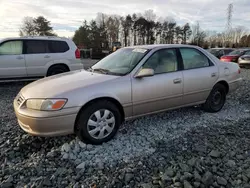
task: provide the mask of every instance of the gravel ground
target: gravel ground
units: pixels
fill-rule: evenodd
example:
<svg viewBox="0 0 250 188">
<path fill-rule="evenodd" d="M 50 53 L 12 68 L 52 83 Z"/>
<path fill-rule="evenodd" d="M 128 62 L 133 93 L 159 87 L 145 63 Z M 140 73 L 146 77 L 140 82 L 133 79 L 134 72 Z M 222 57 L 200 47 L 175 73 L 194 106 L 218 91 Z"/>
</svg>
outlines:
<svg viewBox="0 0 250 188">
<path fill-rule="evenodd" d="M 250 70 L 242 70 L 243 84 L 237 91 L 227 97 L 227 103 L 221 112 L 215 114 L 205 113 L 198 107 L 185 108 L 141 118 L 125 123 L 113 140 L 100 146 L 86 145 L 78 140 L 74 135 L 54 138 L 43 138 L 29 136 L 18 127 L 13 110 L 12 103 L 14 98 L 18 92 L 26 83 L 1 84 L 0 89 L 1 98 L 0 105 L 0 129 L 2 134 L 0 138 L 0 187 L 118 187 L 182 187 L 186 188 L 197 187 L 250 187 L 250 129 L 249 125 L 250 119 Z"/>
</svg>

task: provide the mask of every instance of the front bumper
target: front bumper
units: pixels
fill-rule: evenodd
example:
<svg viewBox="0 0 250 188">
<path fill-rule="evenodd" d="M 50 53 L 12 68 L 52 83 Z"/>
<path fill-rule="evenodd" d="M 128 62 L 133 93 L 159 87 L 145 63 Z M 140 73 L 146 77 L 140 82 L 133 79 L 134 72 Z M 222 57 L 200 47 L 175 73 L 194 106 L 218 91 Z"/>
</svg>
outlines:
<svg viewBox="0 0 250 188">
<path fill-rule="evenodd" d="M 17 119 L 20 126 L 24 131 L 32 135 L 39 136 L 58 136 L 70 134 L 74 133 L 74 126 L 77 115 L 81 107 L 77 107 L 64 109 L 57 111 L 53 111 L 49 112 L 32 110 L 28 109 L 23 109 L 19 107 L 16 101 L 14 101 L 14 108 Z"/>
<path fill-rule="evenodd" d="M 240 66 L 249 65 L 250 65 L 250 60 L 242 60 L 242 59 L 238 61 L 238 63 Z"/>
</svg>

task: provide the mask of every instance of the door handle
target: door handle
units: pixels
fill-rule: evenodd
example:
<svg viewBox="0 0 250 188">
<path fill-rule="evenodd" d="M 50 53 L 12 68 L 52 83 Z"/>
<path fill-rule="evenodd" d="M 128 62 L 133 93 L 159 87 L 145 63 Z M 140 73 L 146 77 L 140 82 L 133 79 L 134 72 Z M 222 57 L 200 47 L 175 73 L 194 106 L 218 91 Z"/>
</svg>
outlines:
<svg viewBox="0 0 250 188">
<path fill-rule="evenodd" d="M 174 79 L 173 82 L 175 84 L 181 83 L 182 82 L 181 78 L 176 78 L 178 79 Z"/>
<path fill-rule="evenodd" d="M 211 77 L 215 77 L 216 75 L 216 73 L 212 73 L 211 76 Z"/>
<path fill-rule="evenodd" d="M 44 56 L 44 58 L 51 58 L 49 57 L 51 56 L 48 55 Z"/>
<path fill-rule="evenodd" d="M 16 59 L 20 60 L 25 59 L 21 56 L 18 56 Z"/>
</svg>

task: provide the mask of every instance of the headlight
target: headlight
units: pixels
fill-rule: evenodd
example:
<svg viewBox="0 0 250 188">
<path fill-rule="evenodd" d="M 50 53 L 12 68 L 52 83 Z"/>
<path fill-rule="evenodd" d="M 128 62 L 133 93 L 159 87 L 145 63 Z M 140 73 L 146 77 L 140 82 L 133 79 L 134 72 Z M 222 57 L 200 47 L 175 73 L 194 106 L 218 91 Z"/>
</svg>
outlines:
<svg viewBox="0 0 250 188">
<path fill-rule="evenodd" d="M 26 102 L 26 107 L 30 109 L 45 111 L 48 111 L 59 110 L 63 108 L 67 101 L 66 99 L 28 99 Z"/>
</svg>

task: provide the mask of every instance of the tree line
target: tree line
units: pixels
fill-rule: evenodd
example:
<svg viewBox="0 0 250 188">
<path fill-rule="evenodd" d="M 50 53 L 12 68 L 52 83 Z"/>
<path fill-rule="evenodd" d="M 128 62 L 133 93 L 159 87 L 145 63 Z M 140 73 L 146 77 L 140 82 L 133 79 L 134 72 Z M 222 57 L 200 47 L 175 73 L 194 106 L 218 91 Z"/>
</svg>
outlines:
<svg viewBox="0 0 250 188">
<path fill-rule="evenodd" d="M 84 44 L 86 48 L 97 47 L 103 47 L 105 48 L 109 46 L 114 42 L 120 41 L 124 46 L 137 45 L 151 44 L 180 43 L 186 44 L 190 37 L 192 33 L 189 23 L 182 25 L 178 25 L 174 19 L 168 18 L 162 21 L 156 21 L 156 14 L 152 10 L 148 10 L 141 14 L 136 14 L 128 15 L 124 17 L 116 15 L 109 15 L 101 13 L 98 13 L 96 19 L 89 22 L 89 23 L 85 20 L 82 25 L 75 33 L 73 37 L 74 42 L 79 45 Z"/>
<path fill-rule="evenodd" d="M 164 19 L 158 17 L 153 10 L 147 10 L 143 13 L 135 13 L 131 15 L 129 14 L 125 16 L 114 15 L 110 15 L 98 12 L 96 18 L 89 21 L 84 20 L 82 25 L 76 30 L 72 39 L 78 45 L 84 45 L 85 48 L 110 48 L 113 42 L 121 42 L 123 46 L 151 44 L 191 44 L 200 46 L 204 48 L 223 47 L 250 47 L 250 35 L 247 28 L 239 26 L 219 32 L 202 29 L 199 22 L 194 24 L 186 23 L 182 25 L 178 24 L 173 18 L 169 17 Z M 50 22 L 42 16 L 38 16 L 37 18 L 27 17 L 24 18 L 20 31 L 20 36 L 54 36 L 56 35 Z"/>
</svg>

